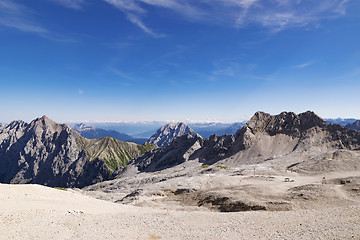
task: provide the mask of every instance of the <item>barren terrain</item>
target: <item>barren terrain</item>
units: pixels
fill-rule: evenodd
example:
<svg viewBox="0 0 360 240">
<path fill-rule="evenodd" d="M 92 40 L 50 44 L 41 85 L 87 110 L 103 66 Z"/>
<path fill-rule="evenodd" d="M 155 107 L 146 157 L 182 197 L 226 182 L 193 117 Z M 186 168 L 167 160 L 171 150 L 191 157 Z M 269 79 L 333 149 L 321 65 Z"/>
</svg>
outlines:
<svg viewBox="0 0 360 240">
<path fill-rule="evenodd" d="M 326 174 L 305 175 L 289 171 L 282 174 L 264 174 L 262 164 L 244 169 L 229 167 L 208 167 L 188 166 L 189 169 L 197 168 L 205 173 L 173 178 L 155 183 L 153 179 L 164 178 L 168 173 L 141 173 L 146 176 L 137 177 L 137 181 L 146 181 L 146 177 L 153 180 L 148 184 L 138 184 L 143 187 L 136 192 L 135 184 L 127 180 L 128 188 L 122 190 L 119 184 L 122 179 L 97 184 L 84 190 L 74 189 L 57 189 L 36 185 L 0 185 L 0 239 L 360 239 L 360 232 L 358 225 L 360 218 L 360 171 L 330 172 Z M 178 166 L 185 168 L 170 171 L 187 172 L 185 166 Z M 126 197 L 126 191 L 134 193 Z M 322 183 L 323 176 L 327 181 Z M 102 200 L 93 197 L 107 199 Z"/>
</svg>

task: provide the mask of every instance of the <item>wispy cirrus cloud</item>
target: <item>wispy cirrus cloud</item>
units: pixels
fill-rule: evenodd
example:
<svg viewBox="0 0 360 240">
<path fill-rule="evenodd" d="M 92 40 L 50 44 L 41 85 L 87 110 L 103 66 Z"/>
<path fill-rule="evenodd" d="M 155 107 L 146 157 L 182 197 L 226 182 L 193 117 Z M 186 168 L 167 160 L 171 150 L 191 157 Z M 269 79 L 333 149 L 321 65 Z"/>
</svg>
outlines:
<svg viewBox="0 0 360 240">
<path fill-rule="evenodd" d="M 112 5 L 124 13 L 129 21 L 140 28 L 146 33 L 152 36 L 157 38 L 166 36 L 164 34 L 158 33 L 150 28 L 145 24 L 144 19 L 148 13 L 146 6 L 158 7 L 174 11 L 178 13 L 183 16 L 185 16 L 189 19 L 194 20 L 200 20 L 207 15 L 204 11 L 192 5 L 194 4 L 186 1 L 168 0 L 103 0 Z"/>
<path fill-rule="evenodd" d="M 270 32 L 276 33 L 287 29 L 314 26 L 318 26 L 322 20 L 340 17 L 346 14 L 347 3 L 355 0 L 324 0 L 320 1 L 306 0 L 218 0 L 214 1 L 202 0 L 102 0 L 116 8 L 125 14 L 127 20 L 149 35 L 155 38 L 164 37 L 166 33 L 160 33 L 154 29 L 156 27 L 150 25 L 147 20 L 152 13 L 154 8 L 160 8 L 166 11 L 172 11 L 186 21 L 237 28 L 245 28 L 255 26 L 270 30 Z M 0 0 L 0 26 L 3 26 L 21 31 L 39 34 L 44 36 L 49 35 L 49 31 L 42 25 L 36 22 L 33 17 L 35 14 L 19 1 L 9 0 Z M 74 10 L 81 10 L 85 8 L 87 0 L 47 0 Z"/>
<path fill-rule="evenodd" d="M 106 2 L 112 5 L 124 13 L 129 21 L 140 28 L 141 29 L 146 33 L 154 37 L 162 37 L 165 35 L 157 33 L 148 27 L 146 25 L 143 21 L 142 19 L 145 14 L 146 14 L 146 10 L 139 5 L 135 0 L 103 0 Z"/>
<path fill-rule="evenodd" d="M 82 8 L 85 3 L 85 0 L 49 0 L 51 1 L 61 5 L 65 7 L 77 10 L 83 9 Z"/>
<path fill-rule="evenodd" d="M 134 14 L 128 13 L 127 16 L 128 20 L 140 28 L 146 33 L 152 36 L 157 38 L 165 36 L 164 34 L 160 34 L 155 32 L 145 25 L 145 24 L 141 19 L 140 17 Z"/>
<path fill-rule="evenodd" d="M 307 62 L 300 64 L 294 66 L 294 68 L 301 69 L 308 67 L 314 64 L 316 61 L 310 61 L 308 62 Z"/>
<path fill-rule="evenodd" d="M 183 17 L 187 21 L 203 22 L 204 23 L 231 26 L 235 28 L 245 28 L 249 26 L 259 26 L 270 30 L 274 33 L 288 29 L 310 26 L 315 26 L 323 20 L 342 16 L 346 14 L 346 4 L 351 0 L 324 0 L 320 1 L 304 0 L 220 0 L 216 1 L 194 0 L 103 0 L 114 6 L 126 14 L 127 18 L 134 24 L 141 28 L 145 32 L 154 37 L 162 36 L 162 34 L 155 33 L 146 23 L 145 19 L 149 13 L 147 6 L 162 8 L 172 11 Z"/>
<path fill-rule="evenodd" d="M 53 41 L 62 42 L 77 42 L 74 39 L 51 31 L 42 24 L 37 21 L 36 18 L 37 13 L 32 10 L 24 5 L 21 4 L 16 1 L 12 0 L 0 0 L 0 29 L 5 28 L 14 30 L 25 33 L 35 34 L 39 36 Z"/>
<path fill-rule="evenodd" d="M 8 28 L 17 30 L 23 32 L 45 35 L 48 33 L 48 30 L 43 27 L 39 24 L 32 18 L 33 12 L 24 6 L 8 0 L 0 0 L 0 26 Z"/>
</svg>

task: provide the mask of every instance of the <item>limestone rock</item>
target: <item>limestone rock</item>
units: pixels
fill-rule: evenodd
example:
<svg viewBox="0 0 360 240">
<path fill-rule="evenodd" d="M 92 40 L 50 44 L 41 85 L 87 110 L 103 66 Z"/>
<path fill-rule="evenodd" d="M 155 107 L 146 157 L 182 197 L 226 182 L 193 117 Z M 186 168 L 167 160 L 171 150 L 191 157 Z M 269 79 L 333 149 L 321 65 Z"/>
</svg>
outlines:
<svg viewBox="0 0 360 240">
<path fill-rule="evenodd" d="M 29 124 L 22 121 L 14 121 L 0 128 L 0 182 L 7 183 L 36 183 L 51 186 L 74 187 L 80 187 L 102 181 L 110 178 L 112 174 L 118 167 L 125 166 L 129 160 L 139 156 L 152 146 L 143 146 L 132 143 L 126 143 L 110 138 L 105 138 L 97 140 L 89 140 L 84 138 L 65 124 L 59 124 L 51 120 L 48 117 L 44 116 L 34 120 Z"/>
<path fill-rule="evenodd" d="M 176 124 L 172 123 L 162 126 L 154 135 L 149 138 L 148 142 L 151 144 L 156 144 L 160 147 L 165 147 L 169 145 L 175 138 L 188 134 L 191 136 L 196 137 L 194 136 L 200 137 L 202 137 L 184 123 L 181 122 Z"/>
</svg>

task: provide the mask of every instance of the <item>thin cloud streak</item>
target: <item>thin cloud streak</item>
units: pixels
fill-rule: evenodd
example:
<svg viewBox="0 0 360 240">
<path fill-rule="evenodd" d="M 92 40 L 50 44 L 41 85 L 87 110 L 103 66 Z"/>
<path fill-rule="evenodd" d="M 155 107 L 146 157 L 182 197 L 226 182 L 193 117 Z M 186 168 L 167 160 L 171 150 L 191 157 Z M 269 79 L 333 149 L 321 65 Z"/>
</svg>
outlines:
<svg viewBox="0 0 360 240">
<path fill-rule="evenodd" d="M 141 29 L 146 33 L 156 38 L 162 37 L 164 36 L 163 34 L 159 34 L 155 32 L 145 25 L 141 18 L 146 12 L 146 10 L 141 7 L 133 0 L 103 0 L 106 2 L 111 5 L 115 7 L 124 13 L 129 21 Z"/>
<path fill-rule="evenodd" d="M 8 28 L 17 30 L 22 32 L 33 33 L 43 35 L 48 33 L 48 30 L 43 27 L 35 22 L 31 17 L 31 11 L 24 6 L 13 2 L 8 0 L 0 0 L 0 25 Z"/>
<path fill-rule="evenodd" d="M 77 10 L 81 10 L 82 9 L 84 4 L 85 4 L 85 1 L 83 0 L 49 0 L 51 1 L 58 4 L 63 6 L 69 8 Z"/>
<path fill-rule="evenodd" d="M 127 18 L 146 33 L 154 37 L 160 37 L 152 30 L 147 25 L 145 19 L 147 14 L 146 5 L 167 9 L 175 12 L 188 21 L 202 22 L 204 23 L 231 26 L 237 28 L 244 28 L 255 25 L 268 29 L 272 32 L 275 33 L 288 29 L 309 26 L 316 26 L 321 20 L 335 18 L 346 14 L 346 4 L 350 0 L 326 0 L 315 2 L 308 0 L 280 0 L 272 1 L 250 0 L 222 0 L 218 1 L 178 0 L 103 0 L 114 6 L 126 14 Z"/>
<path fill-rule="evenodd" d="M 279 0 L 273 1 L 251 0 L 220 0 L 218 1 L 192 0 L 102 0 L 123 12 L 128 20 L 147 34 L 155 38 L 166 37 L 165 33 L 158 33 L 149 26 L 146 21 L 147 15 L 150 14 L 148 6 L 166 9 L 174 12 L 180 16 L 186 21 L 219 25 L 223 25 L 227 27 L 244 28 L 251 26 L 259 26 L 266 29 L 275 34 L 286 29 L 297 28 L 312 26 L 317 26 L 322 20 L 340 17 L 346 14 L 346 5 L 351 0 L 324 0 L 315 2 L 308 0 Z M 33 18 L 34 13 L 23 5 L 14 2 L 10 0 L 0 0 L 0 25 L 9 28 L 15 29 L 19 31 L 38 34 L 46 38 L 51 38 L 48 30 L 36 22 Z M 86 0 L 47 0 L 63 6 L 76 10 L 82 10 L 86 4 Z"/>
<path fill-rule="evenodd" d="M 33 11 L 25 6 L 14 2 L 10 0 L 0 0 L 0 27 L 4 27 L 10 29 L 26 33 L 35 34 L 41 37 L 52 41 L 61 42 L 78 42 L 75 39 L 56 33 L 50 31 L 35 20 L 34 17 L 37 13 Z"/>
<path fill-rule="evenodd" d="M 294 68 L 301 69 L 308 67 L 314 64 L 316 62 L 314 61 L 310 61 L 308 62 L 294 66 Z"/>
<path fill-rule="evenodd" d="M 127 17 L 129 20 L 131 22 L 140 28 L 146 33 L 156 38 L 164 37 L 165 36 L 164 34 L 160 34 L 156 33 L 146 26 L 141 19 L 137 16 L 133 14 L 128 14 Z"/>
</svg>

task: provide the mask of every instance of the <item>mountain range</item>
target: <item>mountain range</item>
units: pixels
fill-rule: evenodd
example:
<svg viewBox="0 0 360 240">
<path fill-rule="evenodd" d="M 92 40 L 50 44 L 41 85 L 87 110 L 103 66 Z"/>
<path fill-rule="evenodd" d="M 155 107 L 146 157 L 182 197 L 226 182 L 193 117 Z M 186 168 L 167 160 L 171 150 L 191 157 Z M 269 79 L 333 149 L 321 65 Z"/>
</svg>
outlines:
<svg viewBox="0 0 360 240">
<path fill-rule="evenodd" d="M 95 138 L 106 135 L 106 136 L 110 136 L 122 141 L 130 141 L 142 144 L 145 139 L 149 139 L 157 130 L 168 123 L 164 122 L 152 121 L 154 122 L 103 122 L 81 123 L 68 123 L 68 125 L 74 129 L 82 134 L 82 136 L 89 138 Z M 215 122 L 202 122 L 188 123 L 187 125 L 204 138 L 208 138 L 214 134 L 220 135 L 227 134 L 236 134 L 246 122 L 227 123 Z M 118 134 L 121 134 L 121 137 L 117 137 Z M 93 133 L 92 131 L 97 131 Z"/>
<path fill-rule="evenodd" d="M 195 160 L 207 165 L 218 164 L 233 165 L 254 163 L 269 159 L 292 155 L 310 156 L 314 157 L 326 153 L 339 150 L 360 150 L 360 133 L 336 124 L 329 124 L 312 112 L 309 111 L 298 115 L 292 112 L 284 112 L 278 115 L 272 115 L 262 112 L 257 112 L 244 126 L 237 134 L 235 138 L 233 135 L 225 135 L 221 136 L 213 135 L 207 140 L 200 137 L 187 134 L 177 138 L 166 148 L 159 149 L 155 149 L 130 162 L 128 168 L 135 168 L 139 171 L 159 171 L 188 161 Z"/>
<path fill-rule="evenodd" d="M 214 134 L 218 135 L 231 134 L 235 134 L 245 125 L 246 121 L 245 122 L 227 123 L 221 123 L 217 122 L 209 123 L 190 123 L 189 126 L 190 127 L 202 137 L 204 138 L 208 138 L 212 135 Z"/>
<path fill-rule="evenodd" d="M 351 129 L 360 131 L 360 120 L 358 120 L 352 123 L 347 124 L 345 127 Z"/>
<path fill-rule="evenodd" d="M 92 140 L 81 137 L 79 133 L 73 130 L 65 124 L 59 124 L 44 116 L 34 120 L 29 124 L 22 121 L 14 121 L 0 128 L 0 182 L 7 183 L 37 183 L 50 186 L 71 187 L 80 187 L 109 179 L 116 170 L 126 166 L 128 161 L 139 156 L 147 150 L 152 148 L 151 144 L 144 145 L 140 145 L 133 143 L 122 142 L 112 138 L 108 137 Z"/>
<path fill-rule="evenodd" d="M 87 125 L 83 123 L 77 123 L 79 124 L 70 125 L 74 130 L 78 132 L 84 137 L 90 139 L 96 139 L 104 137 L 110 137 L 116 139 L 120 141 L 133 142 L 139 144 L 144 144 L 147 140 L 147 138 L 135 138 L 129 135 L 124 133 L 120 133 L 114 130 L 108 130 L 89 125 Z"/>
<path fill-rule="evenodd" d="M 356 121 L 357 121 L 357 119 L 351 118 L 339 118 L 333 119 L 329 118 L 325 118 L 324 120 L 329 123 L 332 124 L 337 124 L 343 126 L 347 126 L 345 125 L 350 124 Z"/>
<path fill-rule="evenodd" d="M 167 123 L 158 121 L 151 121 L 147 122 L 106 122 L 78 123 L 69 123 L 68 125 L 77 131 L 79 131 L 85 138 L 97 138 L 107 136 L 112 137 L 121 141 L 128 141 L 142 144 L 154 134 L 154 132 Z M 235 135 L 246 123 L 247 121 L 230 123 L 212 122 L 191 122 L 186 124 L 202 137 L 208 139 L 211 135 L 215 134 L 220 136 L 226 134 L 231 134 Z M 325 118 L 324 120 L 331 124 L 338 124 L 342 126 L 355 122 L 358 119 L 350 118 L 336 118 L 338 119 Z M 86 128 L 83 131 L 82 128 Z"/>
<path fill-rule="evenodd" d="M 313 159 L 328 153 L 341 150 L 352 151 L 360 149 L 360 132 L 334 124 L 330 124 L 312 112 L 297 114 L 290 112 L 284 112 L 277 115 L 272 115 L 262 112 L 257 112 L 236 134 L 212 135 L 207 139 L 202 137 L 184 123 L 170 124 L 164 125 L 151 137 L 146 145 L 140 145 L 133 143 L 120 141 L 110 137 L 104 137 L 96 139 L 88 139 L 83 137 L 77 132 L 64 124 L 59 124 L 44 116 L 29 123 L 22 121 L 14 121 L 9 124 L 0 126 L 0 182 L 7 183 L 37 183 L 50 186 L 81 187 L 116 177 L 134 170 L 142 172 L 155 172 L 194 160 L 205 165 L 221 164 L 228 165 L 251 164 L 287 156 L 299 156 Z M 77 126 L 83 130 L 95 130 L 91 127 Z"/>
</svg>

